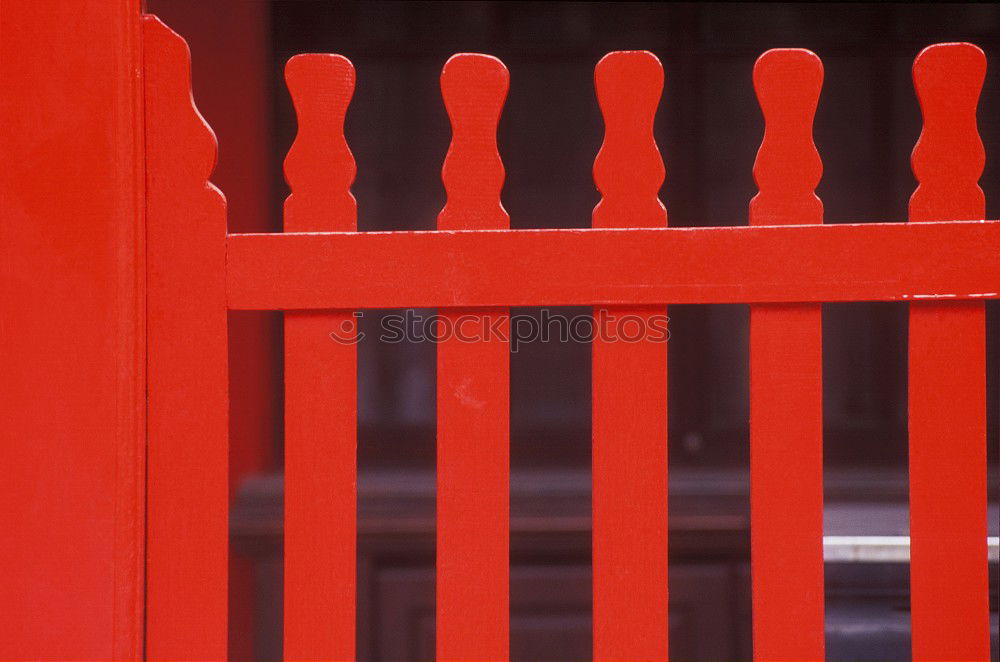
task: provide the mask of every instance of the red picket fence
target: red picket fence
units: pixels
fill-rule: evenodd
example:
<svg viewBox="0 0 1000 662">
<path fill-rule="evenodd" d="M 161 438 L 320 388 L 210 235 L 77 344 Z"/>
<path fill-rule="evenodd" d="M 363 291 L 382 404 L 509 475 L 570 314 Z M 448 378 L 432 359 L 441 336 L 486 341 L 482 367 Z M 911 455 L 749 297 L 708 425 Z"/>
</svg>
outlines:
<svg viewBox="0 0 1000 662">
<path fill-rule="evenodd" d="M 663 69 L 654 55 L 640 51 L 610 53 L 596 66 L 595 85 L 606 133 L 593 173 L 603 199 L 593 213 L 593 230 L 512 230 L 499 198 L 505 174 L 494 137 L 510 80 L 506 67 L 494 57 L 459 53 L 443 66 L 441 89 L 454 133 L 442 173 L 448 199 L 436 232 L 357 233 L 352 183 L 356 168 L 342 129 L 356 80 L 351 62 L 336 55 L 301 55 L 290 59 L 285 73 L 300 125 L 285 166 L 290 187 L 283 234 L 226 234 L 225 200 L 208 182 L 216 151 L 213 136 L 192 105 L 186 44 L 152 16 L 144 24 L 147 166 L 149 390 L 147 655 L 152 659 L 224 659 L 227 641 L 227 309 L 285 310 L 286 430 L 284 653 L 287 660 L 351 660 L 355 657 L 356 347 L 330 341 L 330 331 L 352 329 L 355 309 L 437 306 L 446 315 L 502 316 L 510 306 L 586 305 L 644 316 L 662 313 L 668 303 L 751 303 L 751 479 L 753 631 L 756 660 L 822 660 L 824 651 L 821 305 L 824 301 L 910 301 L 909 398 L 913 659 L 988 661 L 984 302 L 1000 295 L 1000 221 L 985 221 L 984 196 L 977 183 L 985 161 L 975 117 L 986 57 L 972 44 L 935 44 L 918 55 L 912 72 L 925 123 L 911 162 L 919 184 L 910 201 L 910 224 L 823 225 L 823 205 L 814 192 L 823 170 L 811 131 L 824 75 L 819 58 L 802 49 L 769 50 L 756 63 L 752 76 L 767 127 L 753 171 L 761 192 L 750 202 L 749 227 L 670 228 L 658 192 L 666 172 L 651 129 L 663 86 Z M 594 340 L 593 351 L 593 645 L 596 660 L 666 660 L 668 656 L 667 345 Z M 437 347 L 437 655 L 440 660 L 507 660 L 509 632 L 508 343 L 496 338 L 472 343 L 445 340 Z"/>
</svg>

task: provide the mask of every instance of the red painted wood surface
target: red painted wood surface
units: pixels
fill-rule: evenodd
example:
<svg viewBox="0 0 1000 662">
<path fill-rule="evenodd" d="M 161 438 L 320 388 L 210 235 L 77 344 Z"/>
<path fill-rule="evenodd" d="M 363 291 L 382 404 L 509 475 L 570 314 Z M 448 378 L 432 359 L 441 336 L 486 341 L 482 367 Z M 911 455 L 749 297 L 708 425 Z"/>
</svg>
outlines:
<svg viewBox="0 0 1000 662">
<path fill-rule="evenodd" d="M 190 88 L 190 62 L 186 42 L 153 16 L 143 17 L 146 142 L 148 424 L 146 658 L 153 660 L 224 660 L 227 653 L 228 456 L 228 399 L 227 320 L 224 276 L 226 221 L 225 200 L 208 181 L 217 155 L 214 135 L 193 106 Z"/>
<path fill-rule="evenodd" d="M 970 44 L 940 44 L 920 53 L 913 74 L 926 125 L 912 159 L 919 185 L 911 200 L 909 225 L 822 226 L 822 208 L 812 192 L 820 172 L 809 130 L 823 72 L 807 51 L 773 51 L 760 60 L 755 81 L 767 121 L 749 227 L 670 229 L 655 193 L 664 174 L 650 131 L 663 71 L 649 53 L 615 53 L 600 63 L 595 80 L 609 132 L 594 172 L 603 196 L 591 230 L 510 231 L 498 196 L 504 178 L 494 133 L 508 85 L 506 69 L 493 57 L 462 55 L 448 61 L 441 83 L 455 135 L 443 175 L 449 195 L 438 233 L 354 234 L 355 208 L 349 189 L 355 168 L 342 132 L 354 71 L 343 57 L 309 56 L 293 59 L 287 75 L 300 118 L 300 138 L 286 163 L 293 194 L 286 203 L 287 236 L 226 235 L 225 200 L 209 182 L 216 142 L 191 102 L 188 53 L 183 41 L 152 16 L 140 22 L 137 4 L 123 0 L 81 8 L 6 2 L 0 10 L 4 83 L 2 152 L 18 167 L 4 169 L 0 185 L 8 205 L 0 239 L 15 278 L 3 280 L 3 378 L 10 536 L 17 542 L 0 577 L 0 658 L 138 659 L 224 660 L 227 647 L 227 308 L 286 309 L 288 422 L 286 658 L 354 659 L 355 352 L 328 337 L 353 327 L 355 307 L 442 306 L 453 318 L 469 306 L 485 320 L 511 305 L 584 303 L 647 315 L 667 303 L 751 302 L 755 644 L 757 660 L 822 658 L 820 375 L 819 301 L 910 300 L 910 432 L 913 658 L 988 660 L 984 298 L 998 298 L 1000 222 L 967 223 L 986 215 L 978 180 L 985 160 L 974 119 L 986 58 Z M 595 658 L 666 659 L 666 347 L 597 343 L 594 348 L 595 442 Z M 508 651 L 508 347 L 502 342 L 448 343 L 439 346 L 438 656 L 442 659 L 506 659 Z M 145 615 L 142 611 L 142 460 L 148 465 Z M 148 378 L 148 417 L 141 404 L 142 377 Z M 39 34 L 64 48 L 37 50 Z M 37 117 L 57 115 L 72 133 Z M 57 270 L 70 257 L 72 279 Z M 148 458 L 138 441 L 146 424 Z M 137 231 L 145 207 L 146 238 Z"/>
<path fill-rule="evenodd" d="M 799 302 L 995 298 L 1000 288 L 1000 263 L 991 257 L 1000 247 L 1000 221 L 981 222 L 693 228 L 540 230 L 244 235 L 230 235 L 228 242 L 229 306 L 238 309 L 372 308 L 627 304 Z"/>
<path fill-rule="evenodd" d="M 909 323 L 909 394 L 912 642 L 914 660 L 986 660 L 990 659 L 987 550 L 985 316 L 983 302 L 945 303 L 911 303 Z M 976 107 L 985 76 L 986 60 L 981 50 L 970 44 L 938 44 L 922 51 L 913 64 L 913 78 L 924 119 L 923 129 L 912 156 L 912 168 L 919 183 L 910 201 L 910 222 L 985 218 L 985 197 L 978 185 L 986 155 L 976 127 Z M 957 252 L 952 259 L 959 263 L 962 258 Z"/>
<path fill-rule="evenodd" d="M 753 305 L 750 311 L 750 430 L 752 582 L 754 659 L 763 661 L 824 659 L 823 491 L 822 332 L 820 304 Z M 818 56 L 805 49 L 777 49 L 766 52 L 758 59 L 753 72 L 754 87 L 765 119 L 765 134 L 753 168 L 759 192 L 750 203 L 750 225 L 820 224 L 823 220 L 823 204 L 814 192 L 822 173 L 822 163 L 812 139 L 812 127 L 823 79 L 823 68 Z"/>
<path fill-rule="evenodd" d="M 192 86 L 199 110 L 218 137 L 219 157 L 211 179 L 226 195 L 230 232 L 263 232 L 276 230 L 270 202 L 273 177 L 269 116 L 272 72 L 270 57 L 270 8 L 268 3 L 218 0 L 145 0 L 146 11 L 156 15 L 186 40 L 192 52 Z M 280 315 L 237 312 L 229 317 L 230 387 L 234 396 L 230 402 L 230 504 L 234 503 L 244 477 L 276 469 L 276 435 L 282 416 L 280 353 L 282 348 Z M 254 613 L 255 603 L 254 562 L 233 548 L 229 560 L 230 662 L 249 662 L 254 659 L 255 638 Z"/>
<path fill-rule="evenodd" d="M 344 339 L 357 331 L 352 311 L 289 311 L 285 313 L 285 409 L 284 656 L 286 660 L 353 660 L 355 655 L 356 535 L 356 346 L 334 341 L 332 331 Z M 350 191 L 357 167 L 344 136 L 344 120 L 355 86 L 355 69 L 347 59 L 337 55 L 311 54 L 293 57 L 286 65 L 286 79 L 298 116 L 298 133 L 285 162 L 285 174 L 292 191 L 285 204 L 285 230 L 356 230 L 356 202 Z"/>
<path fill-rule="evenodd" d="M 595 324 L 607 323 L 607 337 L 596 334 L 592 342 L 593 426 L 592 480 L 593 536 L 593 643 L 595 660 L 664 660 L 668 659 L 667 458 L 667 343 L 646 339 L 629 343 L 619 337 L 629 334 L 628 325 L 652 328 L 652 315 L 665 316 L 664 305 L 595 309 Z M 657 194 L 664 178 L 664 165 L 653 137 L 653 121 L 663 86 L 663 69 L 658 59 L 646 50 L 609 53 L 595 67 L 595 88 L 605 124 L 605 139 L 594 163 L 594 180 L 603 197 L 593 212 L 594 228 L 658 227 L 667 225 L 667 213 Z"/>
<path fill-rule="evenodd" d="M 453 335 L 437 343 L 437 516 L 436 645 L 438 661 L 481 660 L 507 660 L 509 655 L 509 343 L 500 337 L 467 342 Z M 438 218 L 438 229 L 506 229 L 510 220 L 499 199 L 505 173 L 496 143 L 497 126 L 509 85 L 509 75 L 501 60 L 481 54 L 457 54 L 447 61 L 441 75 L 441 91 L 452 126 L 452 141 L 441 172 L 448 199 Z M 471 311 L 455 309 L 440 312 L 445 318 L 439 330 L 458 324 L 463 315 L 469 328 L 489 329 L 499 315 L 501 333 L 507 337 L 506 308 Z M 433 258 L 447 265 L 447 255 L 435 254 Z"/>
<path fill-rule="evenodd" d="M 108 0 L 104 2 L 5 0 L 0 3 L 0 251 L 0 435 L 4 472 L 0 485 L 0 660 L 132 660 L 142 656 L 145 397 L 142 89 L 139 8 L 135 0 Z"/>
</svg>

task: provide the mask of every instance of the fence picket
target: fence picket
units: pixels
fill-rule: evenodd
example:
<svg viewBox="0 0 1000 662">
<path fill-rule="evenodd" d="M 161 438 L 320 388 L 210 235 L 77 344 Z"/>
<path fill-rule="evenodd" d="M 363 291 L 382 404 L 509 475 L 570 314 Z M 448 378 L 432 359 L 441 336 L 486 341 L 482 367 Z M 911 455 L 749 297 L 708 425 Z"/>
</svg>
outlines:
<svg viewBox="0 0 1000 662">
<path fill-rule="evenodd" d="M 912 659 L 987 661 L 990 657 L 987 553 L 985 311 L 983 302 L 939 302 L 911 302 L 909 321 L 909 413 Z M 986 60 L 981 50 L 970 43 L 933 44 L 920 53 L 913 63 L 913 80 L 924 118 L 923 129 L 912 156 L 912 168 L 919 183 L 909 204 L 910 222 L 985 219 L 985 197 L 978 184 L 986 158 L 976 125 L 976 107 L 985 76 Z M 964 259 L 957 252 L 952 259 Z"/>
<path fill-rule="evenodd" d="M 823 490 L 821 304 L 752 304 L 750 311 L 750 417 L 752 578 L 754 659 L 759 660 L 824 660 Z M 765 134 L 752 171 L 760 191 L 750 203 L 750 225 L 822 224 L 824 206 L 814 192 L 822 173 L 822 163 L 812 139 L 812 126 L 823 79 L 823 68 L 818 56 L 805 49 L 774 49 L 763 54 L 754 65 L 753 83 L 765 120 Z"/>
<path fill-rule="evenodd" d="M 226 212 L 224 196 L 207 181 L 216 161 L 216 138 L 193 104 L 190 83 L 190 55 L 185 42 L 154 16 L 143 17 L 146 155 L 148 424 L 147 457 L 146 660 L 225 660 L 227 655 L 228 530 L 228 378 L 226 290 Z"/>
<path fill-rule="evenodd" d="M 596 309 L 593 345 L 593 454 L 592 458 L 593 512 L 593 648 L 595 660 L 664 660 L 668 659 L 667 456 L 667 344 L 648 339 L 628 343 L 617 336 L 630 333 L 626 326 L 636 323 L 649 330 L 653 315 L 666 315 L 666 306 L 635 306 Z M 608 53 L 595 68 L 595 88 L 605 123 L 605 138 L 594 164 L 594 180 L 603 197 L 593 212 L 593 227 L 609 228 L 666 226 L 667 213 L 657 194 L 664 178 L 664 165 L 653 136 L 653 121 L 663 86 L 663 69 L 657 57 L 646 51 Z"/>
<path fill-rule="evenodd" d="M 354 660 L 356 621 L 356 347 L 333 339 L 332 332 L 342 339 L 355 335 L 357 323 L 351 311 L 288 311 L 284 315 L 285 359 L 284 654 L 286 660 Z M 292 192 L 285 205 L 285 231 L 356 231 L 356 203 L 349 190 L 357 169 L 344 135 L 344 118 L 354 90 L 355 74 L 352 64 L 344 57 L 326 53 L 294 56 L 287 62 L 285 75 L 298 117 L 298 133 L 285 161 L 285 172 Z"/>
<path fill-rule="evenodd" d="M 461 328 L 475 335 L 492 328 L 503 335 L 469 342 L 450 335 L 437 343 L 437 502 L 436 647 L 438 660 L 507 660 L 509 653 L 509 356 L 507 308 L 469 310 L 451 309 L 441 311 L 440 333 Z M 454 134 L 441 172 L 448 199 L 438 218 L 439 230 L 509 228 L 509 218 L 499 201 L 505 173 L 496 142 L 497 126 L 509 85 L 509 72 L 500 60 L 479 54 L 458 54 L 449 59 L 441 73 L 441 90 Z M 435 255 L 436 260 L 449 260 L 447 255 Z"/>
</svg>

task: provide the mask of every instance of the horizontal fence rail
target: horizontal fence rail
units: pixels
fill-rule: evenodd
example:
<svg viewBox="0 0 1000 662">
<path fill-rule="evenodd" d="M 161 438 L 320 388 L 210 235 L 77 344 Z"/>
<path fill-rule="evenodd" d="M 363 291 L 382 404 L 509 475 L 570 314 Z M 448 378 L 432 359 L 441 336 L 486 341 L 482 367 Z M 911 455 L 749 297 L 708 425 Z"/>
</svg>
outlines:
<svg viewBox="0 0 1000 662">
<path fill-rule="evenodd" d="M 911 224 L 900 223 L 693 228 L 514 230 L 502 231 L 231 234 L 227 242 L 228 306 L 234 309 L 328 309 L 626 304 L 799 302 L 996 298 L 1000 289 L 1000 221 Z"/>
<path fill-rule="evenodd" d="M 329 338 L 356 331 L 355 310 L 436 306 L 445 317 L 503 318 L 509 306 L 583 305 L 631 316 L 662 315 L 668 304 L 751 303 L 751 513 L 754 659 L 822 660 L 824 653 L 821 302 L 898 301 L 910 303 L 909 391 L 911 537 L 872 542 L 826 539 L 827 555 L 904 555 L 911 559 L 913 659 L 989 661 L 986 517 L 985 299 L 1000 298 L 1000 221 L 987 221 L 979 181 L 985 157 L 974 120 L 986 57 L 972 44 L 938 44 L 920 53 L 912 70 L 925 124 L 912 161 L 919 185 L 910 202 L 910 223 L 823 224 L 823 205 L 814 192 L 823 170 L 811 133 L 824 73 L 818 56 L 801 48 L 768 51 L 755 64 L 752 81 L 765 119 L 765 136 L 753 171 L 760 191 L 750 204 L 747 227 L 670 228 L 658 193 L 667 171 L 651 130 L 664 85 L 663 66 L 645 50 L 610 53 L 595 68 L 595 88 L 606 131 L 593 176 L 602 197 L 588 230 L 512 230 L 499 198 L 505 175 L 495 135 L 511 78 L 504 64 L 490 56 L 460 53 L 447 61 L 440 86 L 454 135 L 441 173 L 448 199 L 434 232 L 356 233 L 356 203 L 350 192 L 356 169 L 343 129 L 355 82 L 355 68 L 342 56 L 315 54 L 294 57 L 285 69 L 300 128 L 284 167 L 292 192 L 285 204 L 285 234 L 225 234 L 225 202 L 207 180 L 215 155 L 215 140 L 191 103 L 188 54 L 183 41 L 152 16 L 144 22 L 148 249 L 149 431 L 146 652 L 149 659 L 222 660 L 226 654 L 227 456 L 226 309 L 283 310 L 285 314 L 286 413 L 284 659 L 353 660 L 356 654 L 356 347 Z M 665 660 L 669 657 L 667 397 L 667 346 L 647 339 L 638 343 L 593 342 L 593 651 L 596 660 Z M 494 339 L 437 345 L 437 560 L 436 647 L 438 660 L 506 660 L 509 655 L 509 345 Z"/>
</svg>

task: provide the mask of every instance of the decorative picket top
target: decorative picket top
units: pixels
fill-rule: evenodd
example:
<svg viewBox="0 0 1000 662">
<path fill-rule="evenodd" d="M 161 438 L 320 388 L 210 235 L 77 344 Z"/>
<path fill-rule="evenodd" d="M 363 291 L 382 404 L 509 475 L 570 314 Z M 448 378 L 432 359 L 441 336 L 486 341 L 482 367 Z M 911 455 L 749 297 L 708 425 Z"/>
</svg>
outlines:
<svg viewBox="0 0 1000 662">
<path fill-rule="evenodd" d="M 356 230 L 357 203 L 350 191 L 356 172 L 356 164 L 344 135 L 344 123 L 355 85 L 355 69 L 348 59 L 338 55 L 322 54 L 306 54 L 292 57 L 286 65 L 285 79 L 295 107 L 298 124 L 297 136 L 285 159 L 285 175 L 292 192 L 285 201 L 285 231 Z"/>
<path fill-rule="evenodd" d="M 977 129 L 976 110 L 986 71 L 986 57 L 978 47 L 965 43 L 931 45 L 919 54 L 913 63 L 913 82 L 923 116 L 923 128 L 911 157 L 912 170 L 919 183 L 910 200 L 910 221 L 961 220 L 977 220 L 985 218 L 985 196 L 978 183 L 985 164 L 985 151 Z"/>
<path fill-rule="evenodd" d="M 939 44 L 923 51 L 913 66 L 925 127 L 912 159 L 919 185 L 911 201 L 910 222 L 823 226 L 823 206 L 814 193 L 823 169 L 811 132 L 824 74 L 820 60 L 807 50 L 779 49 L 761 55 L 752 73 L 766 128 L 753 172 L 760 191 L 750 203 L 750 224 L 742 227 L 670 228 L 658 192 L 666 173 L 652 134 L 664 69 L 648 51 L 612 52 L 596 65 L 595 85 L 606 136 L 593 167 L 601 198 L 589 230 L 511 230 L 499 196 L 505 179 L 495 133 L 509 85 L 508 70 L 495 57 L 473 54 L 454 55 L 442 70 L 441 90 L 454 135 L 441 173 L 448 196 L 434 232 L 356 233 L 355 164 L 343 131 L 355 80 L 350 61 L 335 55 L 302 55 L 289 60 L 286 75 L 300 125 L 285 165 L 289 185 L 284 234 L 226 234 L 223 200 L 208 183 L 215 142 L 192 106 L 184 42 L 151 16 L 144 24 L 147 169 L 149 384 L 147 652 L 150 659 L 224 659 L 226 648 L 227 460 L 226 309 L 264 309 L 285 311 L 286 440 L 284 653 L 287 660 L 355 658 L 356 347 L 330 338 L 355 331 L 354 309 L 437 306 L 446 321 L 462 314 L 505 330 L 507 305 L 592 305 L 596 319 L 621 313 L 647 322 L 674 303 L 750 302 L 752 580 L 755 660 L 823 659 L 821 302 L 868 300 L 910 301 L 910 454 L 913 657 L 917 659 L 989 660 L 985 477 L 985 298 L 1000 298 L 1000 221 L 985 221 L 980 177 L 985 157 L 974 119 L 986 58 L 971 44 Z M 667 660 L 668 654 L 667 472 L 667 346 L 648 338 L 630 343 L 595 337 L 593 345 L 593 468 L 594 658 Z M 505 660 L 509 655 L 509 346 L 503 336 L 469 342 L 443 339 L 438 349 L 437 658 Z"/>
<path fill-rule="evenodd" d="M 624 51 L 607 54 L 595 67 L 595 86 L 598 102 L 605 121 L 605 137 L 594 163 L 593 172 L 595 184 L 603 197 L 593 212 L 593 227 L 658 227 L 667 225 L 667 211 L 658 196 L 665 174 L 664 164 L 653 136 L 653 125 L 664 82 L 663 68 L 656 56 L 646 51 Z"/>
<path fill-rule="evenodd" d="M 452 127 L 453 135 L 442 169 L 442 179 L 447 195 L 447 201 L 438 218 L 438 229 L 499 229 L 509 227 L 509 216 L 499 200 L 505 173 L 496 140 L 497 127 L 509 87 L 509 72 L 499 59 L 486 55 L 465 53 L 452 56 L 443 67 L 441 78 L 441 92 Z"/>
<path fill-rule="evenodd" d="M 814 192 L 822 174 L 822 162 L 812 138 L 812 126 L 823 80 L 823 68 L 819 58 L 810 51 L 802 49 L 775 49 L 763 54 L 752 69 L 754 86 L 765 121 L 765 133 L 752 171 L 760 192 L 750 201 L 750 225 L 784 225 L 822 222 L 823 205 Z"/>
</svg>

